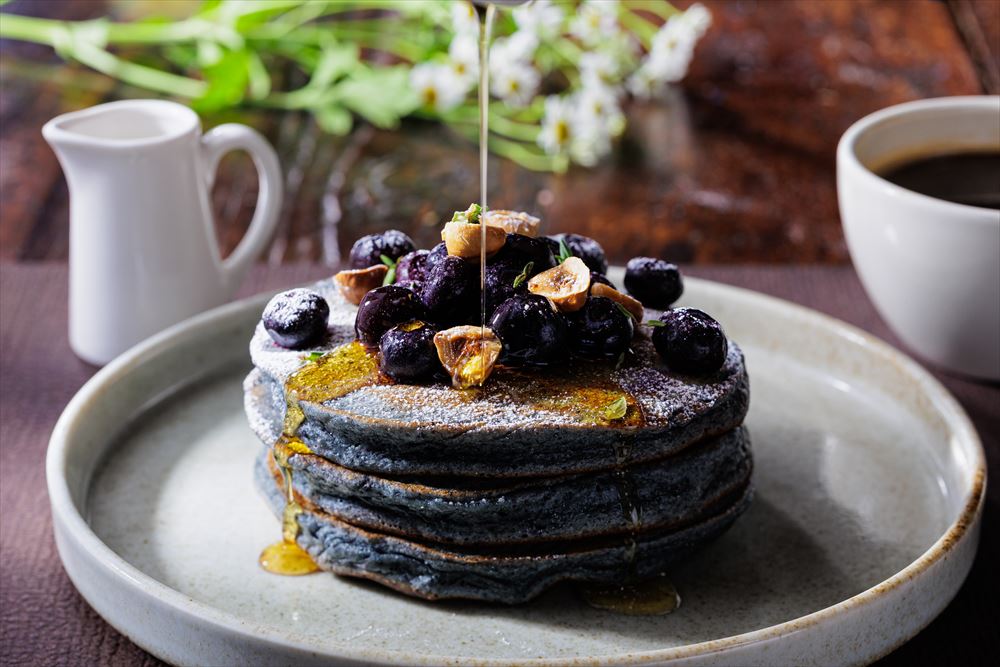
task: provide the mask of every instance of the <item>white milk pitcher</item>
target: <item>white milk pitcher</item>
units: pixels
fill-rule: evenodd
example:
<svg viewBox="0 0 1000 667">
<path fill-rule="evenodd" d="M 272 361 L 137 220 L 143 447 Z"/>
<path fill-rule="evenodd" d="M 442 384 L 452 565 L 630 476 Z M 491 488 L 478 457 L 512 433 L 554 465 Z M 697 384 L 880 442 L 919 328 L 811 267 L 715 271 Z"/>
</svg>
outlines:
<svg viewBox="0 0 1000 667">
<path fill-rule="evenodd" d="M 273 149 L 259 133 L 241 124 L 223 124 L 202 136 L 199 119 L 191 109 L 172 102 L 156 100 L 130 100 L 105 104 L 56 117 L 43 127 L 42 134 L 54 150 L 65 173 L 70 193 L 70 281 L 69 338 L 74 352 L 89 363 L 104 364 L 139 341 L 179 321 L 230 300 L 254 258 L 263 250 L 276 224 L 281 205 L 282 185 L 280 165 Z M 259 193 L 256 209 L 246 235 L 228 258 L 221 260 L 208 199 L 220 158 L 231 150 L 245 150 L 251 155 L 259 175 Z"/>
</svg>

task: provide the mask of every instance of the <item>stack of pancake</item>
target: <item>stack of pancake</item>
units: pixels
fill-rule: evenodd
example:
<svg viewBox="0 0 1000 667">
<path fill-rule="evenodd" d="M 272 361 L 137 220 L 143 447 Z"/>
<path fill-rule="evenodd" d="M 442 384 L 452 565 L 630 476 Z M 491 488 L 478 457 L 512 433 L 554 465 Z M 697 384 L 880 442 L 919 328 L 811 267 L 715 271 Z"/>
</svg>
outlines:
<svg viewBox="0 0 1000 667">
<path fill-rule="evenodd" d="M 288 457 L 294 499 L 299 505 L 297 542 L 322 568 L 339 574 L 366 578 L 423 598 L 464 598 L 513 603 L 527 600 L 563 579 L 608 585 L 653 576 L 725 530 L 747 507 L 752 497 L 750 444 L 743 422 L 749 403 L 748 381 L 741 351 L 731 342 L 725 366 L 713 376 L 694 379 L 672 374 L 661 366 L 645 329 L 634 339 L 633 352 L 620 366 L 582 363 L 571 369 L 528 371 L 498 368 L 483 388 L 457 391 L 447 384 L 395 385 L 378 375 L 377 362 L 352 341 L 356 307 L 346 303 L 329 280 L 313 286 L 331 304 L 330 339 L 316 350 L 296 351 L 279 348 L 259 325 L 250 345 L 254 369 L 245 382 L 245 407 L 252 427 L 266 446 L 256 466 L 257 481 L 279 516 L 287 503 L 273 453 L 276 446 Z"/>
</svg>

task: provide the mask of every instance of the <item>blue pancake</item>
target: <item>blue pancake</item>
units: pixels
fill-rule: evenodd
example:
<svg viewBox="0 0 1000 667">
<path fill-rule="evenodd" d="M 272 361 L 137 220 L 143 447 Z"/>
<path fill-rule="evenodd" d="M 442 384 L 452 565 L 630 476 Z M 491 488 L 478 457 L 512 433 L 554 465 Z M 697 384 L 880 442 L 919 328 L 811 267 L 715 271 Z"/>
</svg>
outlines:
<svg viewBox="0 0 1000 667">
<path fill-rule="evenodd" d="M 626 358 L 615 366 L 587 363 L 529 372 L 499 367 L 481 389 L 458 391 L 445 384 L 414 385 L 392 384 L 378 374 L 376 361 L 353 342 L 356 308 L 342 299 L 330 280 L 311 286 L 330 302 L 329 339 L 313 350 L 293 351 L 277 347 L 259 325 L 249 346 L 255 367 L 245 381 L 244 405 L 251 426 L 266 447 L 256 467 L 256 482 L 280 516 L 285 500 L 270 451 L 281 438 L 294 438 L 299 452 L 288 457 L 295 499 L 300 505 L 298 542 L 322 568 L 343 575 L 367 578 L 423 599 L 460 598 L 509 603 L 524 602 L 558 581 L 571 580 L 607 585 L 657 574 L 720 534 L 747 508 L 753 496 L 751 447 L 743 422 L 749 406 L 749 382 L 741 349 L 732 342 L 723 368 L 707 377 L 692 378 L 672 373 L 660 363 L 645 326 L 641 327 Z M 606 405 L 625 398 L 625 415 L 609 416 Z"/>
<path fill-rule="evenodd" d="M 297 518 L 300 529 L 296 543 L 307 551 L 320 568 L 339 575 L 369 579 L 405 594 L 431 600 L 457 598 L 509 604 L 526 602 L 556 583 L 565 581 L 609 585 L 656 576 L 720 535 L 748 508 L 753 496 L 753 487 L 749 483 L 688 523 L 665 530 L 637 532 L 634 536 L 534 545 L 530 550 L 516 549 L 463 550 L 360 528 L 309 506 Z M 286 502 L 283 493 L 268 467 L 266 450 L 256 465 L 256 481 L 279 518 Z"/>
</svg>

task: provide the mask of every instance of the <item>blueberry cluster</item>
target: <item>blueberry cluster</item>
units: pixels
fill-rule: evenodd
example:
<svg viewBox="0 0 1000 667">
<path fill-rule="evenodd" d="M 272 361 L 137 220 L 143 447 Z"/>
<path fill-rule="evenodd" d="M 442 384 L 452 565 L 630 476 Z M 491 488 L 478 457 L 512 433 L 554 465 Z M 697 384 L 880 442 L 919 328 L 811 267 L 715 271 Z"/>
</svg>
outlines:
<svg viewBox="0 0 1000 667">
<path fill-rule="evenodd" d="M 677 373 L 700 375 L 717 371 L 725 361 L 728 343 L 719 323 L 701 311 L 688 308 L 669 309 L 684 290 L 678 267 L 655 258 L 637 257 L 628 263 L 624 286 L 635 299 L 620 294 L 606 277 L 607 262 L 603 248 L 593 239 L 575 234 L 536 238 L 508 232 L 503 246 L 487 260 L 484 294 L 480 290 L 479 263 L 449 254 L 445 242 L 429 250 L 417 250 L 409 236 L 394 230 L 360 238 L 350 252 L 351 269 L 364 269 L 381 263 L 393 267 L 385 285 L 369 290 L 360 301 L 355 324 L 356 337 L 366 348 L 379 351 L 381 372 L 398 382 L 417 383 L 444 377 L 433 338 L 438 331 L 461 325 L 479 325 L 483 295 L 488 325 L 502 345 L 499 364 L 511 367 L 541 367 L 565 363 L 570 359 L 619 361 L 630 346 L 644 305 L 666 311 L 661 320 L 651 321 L 653 344 L 667 366 Z M 307 290 L 293 290 L 277 296 L 267 306 L 263 319 L 266 330 L 279 345 L 297 350 L 317 343 L 324 336 L 329 307 L 322 297 Z M 563 270 L 573 264 L 590 283 L 583 282 L 573 307 L 528 289 L 533 277 Z M 557 269 L 568 257 L 577 257 L 584 264 L 569 262 Z"/>
</svg>

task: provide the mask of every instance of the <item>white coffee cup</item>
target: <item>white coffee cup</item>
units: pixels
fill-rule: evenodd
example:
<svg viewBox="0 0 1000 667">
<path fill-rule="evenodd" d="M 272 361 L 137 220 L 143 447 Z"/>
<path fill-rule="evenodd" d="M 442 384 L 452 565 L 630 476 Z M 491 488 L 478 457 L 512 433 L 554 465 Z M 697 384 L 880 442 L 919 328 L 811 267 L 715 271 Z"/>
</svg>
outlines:
<svg viewBox="0 0 1000 667">
<path fill-rule="evenodd" d="M 939 98 L 905 103 L 876 112 L 852 124 L 840 141 L 837 154 L 837 177 L 840 212 L 850 254 L 863 284 L 878 311 L 903 342 L 923 358 L 943 368 L 981 379 L 1000 380 L 1000 211 L 944 201 L 897 186 L 877 174 L 886 167 L 920 157 L 971 151 L 1000 151 L 1000 96 Z"/>
</svg>

